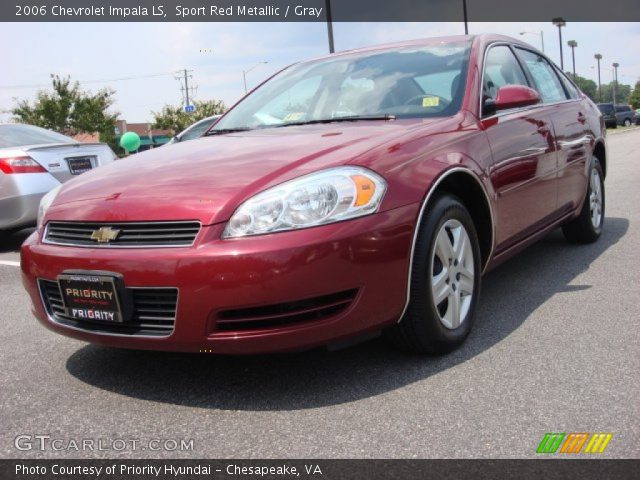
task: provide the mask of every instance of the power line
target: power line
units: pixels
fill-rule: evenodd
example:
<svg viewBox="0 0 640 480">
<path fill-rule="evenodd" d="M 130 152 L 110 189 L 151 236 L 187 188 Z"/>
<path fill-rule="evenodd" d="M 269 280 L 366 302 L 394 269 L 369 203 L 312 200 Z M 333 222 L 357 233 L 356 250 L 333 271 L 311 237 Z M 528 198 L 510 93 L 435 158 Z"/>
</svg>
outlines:
<svg viewBox="0 0 640 480">
<path fill-rule="evenodd" d="M 96 79 L 92 80 L 78 81 L 78 83 L 83 84 L 89 84 L 102 83 L 122 81 L 134 80 L 138 79 L 159 77 L 164 76 L 175 75 L 175 70 L 170 72 L 166 72 L 150 74 L 136 75 L 131 76 L 108 79 Z M 10 89 L 33 88 L 42 88 L 49 87 L 51 84 L 32 84 L 28 85 L 0 85 L 0 89 Z"/>
</svg>

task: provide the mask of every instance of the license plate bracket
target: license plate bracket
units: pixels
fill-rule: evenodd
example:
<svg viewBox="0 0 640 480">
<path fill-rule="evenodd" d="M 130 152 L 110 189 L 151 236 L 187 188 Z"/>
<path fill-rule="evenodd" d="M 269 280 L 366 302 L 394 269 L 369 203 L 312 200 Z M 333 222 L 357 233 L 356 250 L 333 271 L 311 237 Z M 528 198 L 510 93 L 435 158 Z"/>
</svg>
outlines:
<svg viewBox="0 0 640 480">
<path fill-rule="evenodd" d="M 75 157 L 65 158 L 69 167 L 70 173 L 73 175 L 79 175 L 88 171 L 93 168 L 93 160 L 96 158 L 92 156 L 85 156 L 81 157 Z"/>
<path fill-rule="evenodd" d="M 112 272 L 94 271 L 66 271 L 57 277 L 66 315 L 78 321 L 84 321 L 108 323 L 121 323 L 130 319 L 132 309 L 130 300 L 121 275 Z"/>
</svg>

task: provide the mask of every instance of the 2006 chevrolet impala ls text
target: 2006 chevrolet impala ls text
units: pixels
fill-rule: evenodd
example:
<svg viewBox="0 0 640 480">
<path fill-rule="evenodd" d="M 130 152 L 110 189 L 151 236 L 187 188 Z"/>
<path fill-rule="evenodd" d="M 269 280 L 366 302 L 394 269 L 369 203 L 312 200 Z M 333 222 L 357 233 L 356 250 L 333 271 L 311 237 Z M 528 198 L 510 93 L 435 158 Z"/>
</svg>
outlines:
<svg viewBox="0 0 640 480">
<path fill-rule="evenodd" d="M 594 242 L 600 235 L 604 221 L 605 131 L 600 111 L 551 61 L 530 46 L 509 37 L 484 35 L 427 39 L 346 52 L 292 65 L 269 79 L 232 108 L 201 139 L 157 149 L 90 171 L 47 195 L 41 202 L 38 227 L 21 248 L 23 279 L 39 321 L 56 332 L 87 341 L 117 347 L 239 354 L 284 351 L 349 341 L 383 331 L 396 346 L 413 351 L 442 354 L 461 344 L 471 329 L 480 291 L 481 275 L 558 225 L 572 242 Z"/>
</svg>

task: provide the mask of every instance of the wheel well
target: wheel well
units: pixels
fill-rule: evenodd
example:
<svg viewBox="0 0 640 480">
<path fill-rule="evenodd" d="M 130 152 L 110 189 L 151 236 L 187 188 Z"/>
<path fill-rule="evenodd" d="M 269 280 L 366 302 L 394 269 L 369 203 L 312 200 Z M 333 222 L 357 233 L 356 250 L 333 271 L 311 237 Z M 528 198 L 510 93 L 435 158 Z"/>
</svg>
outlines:
<svg viewBox="0 0 640 480">
<path fill-rule="evenodd" d="M 607 171 L 606 164 L 606 152 L 603 143 L 599 142 L 595 145 L 593 153 L 598 159 L 602 168 L 603 174 L 605 178 L 606 176 Z"/>
<path fill-rule="evenodd" d="M 473 221 L 478 236 L 483 269 L 489 259 L 492 247 L 493 235 L 493 228 L 491 211 L 488 200 L 483 188 L 478 181 L 469 173 L 458 171 L 449 175 L 441 182 L 437 186 L 435 192 L 441 193 L 444 192 L 450 193 L 458 197 L 462 202 L 469 212 Z"/>
</svg>

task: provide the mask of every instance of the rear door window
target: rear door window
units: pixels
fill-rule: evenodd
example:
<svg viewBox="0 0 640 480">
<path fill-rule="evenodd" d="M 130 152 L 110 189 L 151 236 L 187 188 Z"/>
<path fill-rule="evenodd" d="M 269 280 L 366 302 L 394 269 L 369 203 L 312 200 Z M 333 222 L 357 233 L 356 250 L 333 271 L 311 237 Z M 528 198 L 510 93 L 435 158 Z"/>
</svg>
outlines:
<svg viewBox="0 0 640 480">
<path fill-rule="evenodd" d="M 525 49 L 517 48 L 518 52 L 535 83 L 535 87 L 539 93 L 544 103 L 552 103 L 566 100 L 568 97 L 561 82 L 553 68 L 545 58 L 534 52 Z"/>
</svg>

